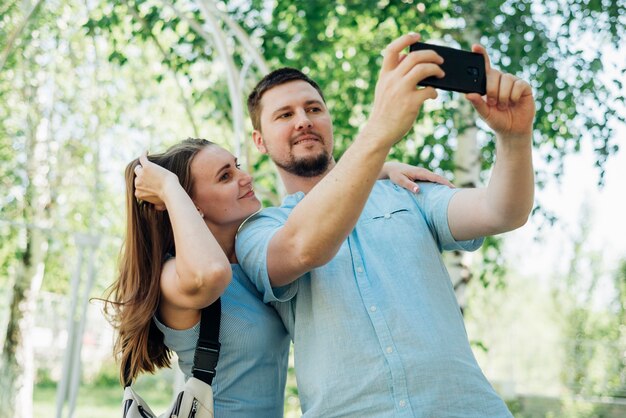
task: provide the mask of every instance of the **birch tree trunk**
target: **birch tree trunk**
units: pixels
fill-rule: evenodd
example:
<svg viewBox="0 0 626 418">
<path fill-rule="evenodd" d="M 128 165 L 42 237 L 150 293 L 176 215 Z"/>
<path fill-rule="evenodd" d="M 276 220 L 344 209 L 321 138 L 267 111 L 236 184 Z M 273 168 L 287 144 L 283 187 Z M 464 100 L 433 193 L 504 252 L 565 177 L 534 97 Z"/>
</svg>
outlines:
<svg viewBox="0 0 626 418">
<path fill-rule="evenodd" d="M 36 298 L 40 289 L 44 273 L 44 261 L 48 246 L 47 239 L 43 231 L 31 227 L 26 231 L 27 247 L 22 255 L 17 269 L 10 307 L 10 317 L 6 332 L 1 361 L 0 390 L 0 418 L 31 418 L 33 414 L 32 406 L 33 400 L 33 384 L 35 377 L 35 370 L 33 352 L 32 330 L 34 326 L 34 315 Z"/>
<path fill-rule="evenodd" d="M 45 261 L 48 249 L 48 231 L 50 224 L 50 205 L 51 201 L 49 176 L 51 171 L 48 157 L 49 153 L 49 124 L 40 126 L 43 120 L 42 111 L 37 100 L 38 87 L 29 68 L 36 68 L 33 63 L 24 60 L 19 64 L 22 68 L 22 101 L 28 103 L 24 123 L 27 184 L 25 184 L 22 214 L 26 226 L 23 232 L 23 250 L 18 253 L 18 260 L 10 305 L 9 319 L 0 362 L 0 406 L 0 418 L 32 418 L 33 388 L 35 373 L 32 334 L 36 299 L 40 291 L 45 269 Z"/>
<path fill-rule="evenodd" d="M 464 129 L 457 137 L 457 146 L 455 154 L 455 186 L 464 188 L 468 187 L 470 188 L 478 186 L 481 165 L 480 162 L 477 138 L 478 129 L 473 122 L 472 124 Z M 463 313 L 466 305 L 466 288 L 472 277 L 471 267 L 472 257 L 472 253 L 465 252 L 456 250 L 452 252 L 448 259 L 448 269 L 456 295 L 459 304 Z M 473 115 L 471 106 L 468 102 L 464 101 L 460 103 L 459 112 L 459 121 L 472 121 Z"/>
<path fill-rule="evenodd" d="M 477 187 L 480 179 L 481 164 L 477 138 L 478 130 L 476 126 L 477 115 L 472 106 L 465 98 L 459 98 L 459 104 L 457 117 L 454 122 L 455 127 L 458 133 L 455 157 L 455 181 L 457 187 L 471 188 Z M 462 312 L 464 312 L 467 303 L 466 296 L 466 288 L 472 277 L 471 265 L 473 256 L 471 252 L 455 251 L 450 255 L 448 268 L 457 299 Z M 478 42 L 480 38 L 474 16 L 466 16 L 467 28 L 464 32 L 465 40 L 470 44 Z M 474 12 L 479 14 L 481 7 L 477 7 Z"/>
</svg>

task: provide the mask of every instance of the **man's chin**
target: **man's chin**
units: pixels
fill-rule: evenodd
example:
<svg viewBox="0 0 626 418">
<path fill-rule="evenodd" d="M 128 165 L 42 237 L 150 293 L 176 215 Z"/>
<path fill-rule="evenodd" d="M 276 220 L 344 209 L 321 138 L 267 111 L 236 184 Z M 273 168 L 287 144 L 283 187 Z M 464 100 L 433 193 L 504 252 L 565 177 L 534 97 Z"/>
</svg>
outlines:
<svg viewBox="0 0 626 418">
<path fill-rule="evenodd" d="M 305 158 L 296 158 L 288 164 L 276 164 L 289 173 L 302 177 L 315 177 L 324 174 L 327 170 L 331 161 L 330 157 L 325 151 L 314 156 L 308 156 Z"/>
</svg>

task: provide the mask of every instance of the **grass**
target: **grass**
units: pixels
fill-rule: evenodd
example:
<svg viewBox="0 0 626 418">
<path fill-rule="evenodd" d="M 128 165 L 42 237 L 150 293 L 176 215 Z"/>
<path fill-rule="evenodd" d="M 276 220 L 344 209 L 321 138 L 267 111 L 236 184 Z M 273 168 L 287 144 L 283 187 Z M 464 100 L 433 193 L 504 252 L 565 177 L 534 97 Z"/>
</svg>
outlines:
<svg viewBox="0 0 626 418">
<path fill-rule="evenodd" d="M 78 417 L 99 418 L 109 418 L 117 416 L 121 416 L 123 391 L 122 387 L 92 386 L 82 386 L 79 390 L 77 398 L 74 416 Z M 34 392 L 34 417 L 39 418 L 55 416 L 56 410 L 56 386 L 36 386 Z M 153 411 L 158 414 L 164 412 L 171 400 L 172 395 L 171 391 L 162 391 L 157 388 L 146 390 L 137 389 L 138 393 L 147 401 Z M 68 406 L 67 403 L 64 407 L 64 416 L 67 416 Z"/>
</svg>

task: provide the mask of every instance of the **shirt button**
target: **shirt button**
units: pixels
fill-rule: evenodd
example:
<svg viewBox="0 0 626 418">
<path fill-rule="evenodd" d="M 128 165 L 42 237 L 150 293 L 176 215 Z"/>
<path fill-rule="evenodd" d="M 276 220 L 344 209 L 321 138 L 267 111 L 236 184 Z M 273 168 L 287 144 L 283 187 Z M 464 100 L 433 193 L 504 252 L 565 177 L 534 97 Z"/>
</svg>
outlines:
<svg viewBox="0 0 626 418">
<path fill-rule="evenodd" d="M 390 354 L 393 352 L 393 348 L 390 346 L 389 345 L 386 349 L 386 351 L 389 355 Z"/>
<path fill-rule="evenodd" d="M 407 405 L 405 404 L 407 404 L 405 400 L 401 400 L 400 402 L 399 400 L 399 406 L 403 408 Z"/>
<path fill-rule="evenodd" d="M 370 311 L 372 312 L 376 312 L 377 308 L 375 305 L 371 305 L 373 306 L 370 306 Z"/>
<path fill-rule="evenodd" d="M 390 213 L 386 213 L 384 216 L 384 218 L 388 219 L 392 216 L 391 215 Z"/>
<path fill-rule="evenodd" d="M 357 273 L 363 273 L 363 268 L 359 267 L 356 269 Z"/>
</svg>

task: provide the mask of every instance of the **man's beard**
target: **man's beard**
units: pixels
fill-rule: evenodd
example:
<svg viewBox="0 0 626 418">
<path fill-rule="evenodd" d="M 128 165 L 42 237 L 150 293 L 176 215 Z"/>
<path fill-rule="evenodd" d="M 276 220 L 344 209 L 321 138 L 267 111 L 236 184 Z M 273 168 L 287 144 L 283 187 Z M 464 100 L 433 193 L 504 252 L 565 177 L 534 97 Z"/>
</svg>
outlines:
<svg viewBox="0 0 626 418">
<path fill-rule="evenodd" d="M 327 151 L 323 150 L 321 153 L 313 157 L 297 159 L 293 157 L 289 162 L 278 161 L 274 160 L 274 163 L 285 171 L 300 177 L 315 177 L 325 173 L 330 163 L 331 158 Z"/>
</svg>

